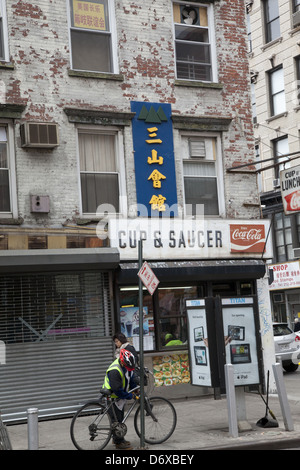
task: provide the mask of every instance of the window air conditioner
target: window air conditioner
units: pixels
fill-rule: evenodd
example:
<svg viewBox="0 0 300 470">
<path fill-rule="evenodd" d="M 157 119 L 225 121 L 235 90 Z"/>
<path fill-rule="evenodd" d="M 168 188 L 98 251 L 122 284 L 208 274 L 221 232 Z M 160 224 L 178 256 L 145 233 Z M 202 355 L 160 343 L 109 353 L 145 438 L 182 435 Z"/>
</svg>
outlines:
<svg viewBox="0 0 300 470">
<path fill-rule="evenodd" d="M 284 300 L 284 295 L 281 293 L 275 293 L 277 294 L 273 294 L 273 299 L 275 303 L 283 302 Z"/>
<path fill-rule="evenodd" d="M 53 148 L 59 145 L 58 142 L 58 127 L 56 123 L 42 123 L 26 122 L 20 125 L 21 145 L 22 147 L 33 148 Z"/>
<path fill-rule="evenodd" d="M 292 21 L 293 27 L 296 27 L 300 25 L 300 10 L 293 13 L 292 17 Z"/>
<path fill-rule="evenodd" d="M 274 179 L 273 182 L 273 186 L 274 190 L 276 188 L 280 188 L 280 179 L 278 178 L 276 179 Z"/>
</svg>

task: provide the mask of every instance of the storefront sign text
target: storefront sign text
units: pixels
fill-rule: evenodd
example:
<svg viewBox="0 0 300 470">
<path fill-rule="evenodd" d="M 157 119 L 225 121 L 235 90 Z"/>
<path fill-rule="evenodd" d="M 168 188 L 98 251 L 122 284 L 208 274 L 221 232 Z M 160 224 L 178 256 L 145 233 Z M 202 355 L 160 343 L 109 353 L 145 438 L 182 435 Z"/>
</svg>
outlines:
<svg viewBox="0 0 300 470">
<path fill-rule="evenodd" d="M 282 198 L 284 209 L 285 214 L 289 214 L 294 213 L 300 211 L 300 166 L 295 166 L 297 167 L 287 169 L 280 172 L 280 185 Z"/>
<path fill-rule="evenodd" d="M 273 269 L 273 281 L 269 288 L 271 290 L 278 290 L 285 289 L 300 288 L 300 268 L 299 261 L 294 261 L 292 262 L 288 262 L 280 264 L 273 265 L 269 265 L 269 269 Z"/>
<path fill-rule="evenodd" d="M 258 225 L 250 224 L 245 225 L 237 224 L 239 225 L 233 224 L 235 225 L 230 225 L 231 247 L 231 252 L 240 252 L 259 253 L 263 252 L 266 240 L 265 235 L 265 228 L 262 224 Z"/>
<path fill-rule="evenodd" d="M 272 258 L 272 248 L 270 236 L 266 243 L 265 235 L 268 229 L 269 221 L 265 220 L 259 224 L 251 225 L 247 222 L 242 223 L 237 227 L 247 227 L 251 237 L 253 228 L 255 241 L 246 238 L 246 242 L 243 237 L 239 247 L 232 237 L 232 233 L 237 230 L 236 225 L 232 225 L 229 220 L 209 219 L 190 220 L 170 219 L 160 220 L 156 219 L 124 219 L 109 219 L 109 229 L 108 234 L 111 246 L 119 249 L 121 259 L 138 259 L 138 240 L 143 240 L 143 253 L 145 259 L 174 259 L 213 258 L 246 257 L 261 257 Z"/>
</svg>

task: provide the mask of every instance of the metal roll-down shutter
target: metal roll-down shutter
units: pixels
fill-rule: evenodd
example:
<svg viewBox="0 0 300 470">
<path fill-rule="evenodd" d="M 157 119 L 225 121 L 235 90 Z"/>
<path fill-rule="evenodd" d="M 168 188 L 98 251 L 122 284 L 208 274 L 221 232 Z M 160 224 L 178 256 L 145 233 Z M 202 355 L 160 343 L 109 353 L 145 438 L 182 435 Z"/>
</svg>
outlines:
<svg viewBox="0 0 300 470">
<path fill-rule="evenodd" d="M 112 314 L 110 284 L 110 276 L 108 272 L 89 271 L 49 272 L 25 274 L 11 274 L 0 277 L 0 339 L 2 347 L 0 358 L 0 410 L 3 421 L 16 421 L 26 418 L 27 408 L 38 407 L 40 417 L 63 415 L 76 409 L 80 403 L 97 397 L 107 368 L 113 358 L 112 329 Z"/>
</svg>

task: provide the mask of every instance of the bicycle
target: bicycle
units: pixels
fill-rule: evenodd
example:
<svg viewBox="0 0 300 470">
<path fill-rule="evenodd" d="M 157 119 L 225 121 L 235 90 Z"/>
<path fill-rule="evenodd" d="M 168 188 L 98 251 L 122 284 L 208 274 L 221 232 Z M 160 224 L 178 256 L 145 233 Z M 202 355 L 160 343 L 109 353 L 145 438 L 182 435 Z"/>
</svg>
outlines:
<svg viewBox="0 0 300 470">
<path fill-rule="evenodd" d="M 101 389 L 99 400 L 93 400 L 86 403 L 77 411 L 72 419 L 70 429 L 70 433 L 73 444 L 79 450 L 101 450 L 105 448 L 111 439 L 113 432 L 118 437 L 123 438 L 127 432 L 127 427 L 125 423 L 135 407 L 138 406 L 134 418 L 134 428 L 138 437 L 141 437 L 140 426 L 140 408 L 139 396 L 138 394 L 125 414 L 122 423 L 118 423 L 113 405 L 113 403 L 119 399 L 111 398 L 111 392 L 106 389 Z M 149 397 L 144 392 L 144 441 L 149 444 L 160 444 L 166 441 L 174 432 L 177 422 L 177 416 L 176 411 L 172 403 L 164 397 Z M 129 391 L 136 394 L 140 388 L 139 384 Z M 150 372 L 146 367 L 145 372 L 147 377 Z M 113 421 L 109 412 L 115 417 Z"/>
</svg>

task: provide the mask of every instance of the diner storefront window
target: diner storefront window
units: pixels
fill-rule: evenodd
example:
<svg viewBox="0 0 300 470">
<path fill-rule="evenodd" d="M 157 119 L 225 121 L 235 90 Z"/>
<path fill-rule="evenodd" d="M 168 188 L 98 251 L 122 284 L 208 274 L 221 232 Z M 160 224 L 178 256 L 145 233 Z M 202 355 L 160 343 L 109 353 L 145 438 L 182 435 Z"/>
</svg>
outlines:
<svg viewBox="0 0 300 470">
<path fill-rule="evenodd" d="M 186 301 L 193 299 L 202 299 L 208 296 L 214 296 L 229 297 L 255 295 L 255 289 L 253 281 L 234 281 L 199 282 L 192 286 L 172 286 L 160 284 L 152 296 L 148 292 L 143 286 L 143 331 L 144 351 L 161 351 L 187 349 L 188 345 L 187 320 Z M 139 347 L 139 291 L 138 286 L 121 286 L 119 293 L 119 329 L 135 347 L 138 351 Z"/>
<path fill-rule="evenodd" d="M 158 291 L 158 301 L 159 311 L 158 316 L 159 323 L 158 327 L 159 333 L 159 342 L 160 348 L 164 348 L 175 347 L 175 348 L 182 347 L 187 345 L 187 339 L 186 300 L 198 298 L 198 290 L 196 286 L 191 287 L 178 287 L 160 288 Z"/>
<path fill-rule="evenodd" d="M 139 291 L 138 287 L 125 287 L 120 289 L 120 330 L 137 349 L 139 349 Z M 144 350 L 156 350 L 155 338 L 154 323 L 153 300 L 151 296 L 145 288 L 143 288 L 143 324 L 144 346 Z"/>
</svg>

